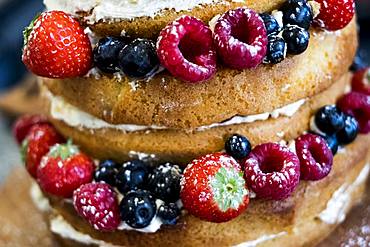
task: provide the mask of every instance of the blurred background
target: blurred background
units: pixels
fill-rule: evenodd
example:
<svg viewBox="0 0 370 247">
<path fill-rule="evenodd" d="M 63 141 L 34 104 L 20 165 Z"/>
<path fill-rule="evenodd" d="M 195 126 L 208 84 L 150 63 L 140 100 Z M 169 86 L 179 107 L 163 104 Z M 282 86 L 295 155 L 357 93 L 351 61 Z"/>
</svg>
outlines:
<svg viewBox="0 0 370 247">
<path fill-rule="evenodd" d="M 21 162 L 18 154 L 18 150 L 11 136 L 10 129 L 11 123 L 15 116 L 14 111 L 9 110 L 15 108 L 19 113 L 26 109 L 32 111 L 32 97 L 27 98 L 27 102 L 19 102 L 11 97 L 6 97 L 9 91 L 13 89 L 13 95 L 19 95 L 23 93 L 14 88 L 21 83 L 26 86 L 26 93 L 32 96 L 33 90 L 37 90 L 31 86 L 27 89 L 27 80 L 33 80 L 27 77 L 27 72 L 20 59 L 23 41 L 22 32 L 23 28 L 28 25 L 35 15 L 43 10 L 42 0 L 0 0 L 0 17 L 3 24 L 0 30 L 0 36 L 2 39 L 0 43 L 0 108 L 3 108 L 0 112 L 0 157 L 2 170 L 0 173 L 0 183 L 8 173 L 10 167 Z M 370 0 L 357 0 L 358 19 L 360 26 L 360 30 L 361 44 L 359 54 L 365 63 L 370 64 Z"/>
</svg>

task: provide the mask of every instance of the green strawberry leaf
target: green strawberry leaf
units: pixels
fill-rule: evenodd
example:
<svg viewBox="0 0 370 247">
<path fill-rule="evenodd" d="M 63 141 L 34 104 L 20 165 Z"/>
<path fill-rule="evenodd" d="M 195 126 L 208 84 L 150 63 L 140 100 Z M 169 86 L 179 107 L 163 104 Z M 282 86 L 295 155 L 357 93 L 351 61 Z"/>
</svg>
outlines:
<svg viewBox="0 0 370 247">
<path fill-rule="evenodd" d="M 25 27 L 25 29 L 23 31 L 24 46 L 26 46 L 27 45 L 30 34 L 32 31 L 34 27 L 34 25 L 36 21 L 40 16 L 42 14 L 38 13 L 33 19 L 30 23 L 29 26 Z"/>
<path fill-rule="evenodd" d="M 57 144 L 51 147 L 49 152 L 48 155 L 49 157 L 60 158 L 63 160 L 65 160 L 79 153 L 81 153 L 80 152 L 79 148 L 75 145 L 73 143 L 71 139 L 70 139 L 64 144 Z"/>
</svg>

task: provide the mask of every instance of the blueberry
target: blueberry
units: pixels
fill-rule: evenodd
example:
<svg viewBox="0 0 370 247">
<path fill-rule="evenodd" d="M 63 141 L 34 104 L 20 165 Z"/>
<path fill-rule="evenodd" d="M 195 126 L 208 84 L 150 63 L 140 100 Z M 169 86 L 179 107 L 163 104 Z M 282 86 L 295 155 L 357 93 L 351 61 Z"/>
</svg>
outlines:
<svg viewBox="0 0 370 247">
<path fill-rule="evenodd" d="M 237 160 L 242 159 L 247 157 L 251 151 L 251 145 L 248 139 L 245 137 L 241 135 L 237 134 L 234 134 L 230 137 L 229 137 L 225 143 L 225 148 L 226 152 Z"/>
<path fill-rule="evenodd" d="M 356 55 L 350 68 L 351 71 L 354 72 L 358 71 L 367 67 L 366 63 L 364 61 L 359 54 L 356 54 Z"/>
<path fill-rule="evenodd" d="M 284 60 L 286 55 L 286 48 L 287 50 L 286 44 L 283 38 L 280 37 L 273 34 L 268 36 L 268 40 L 267 53 L 265 58 L 265 62 L 269 63 L 276 64 Z"/>
<path fill-rule="evenodd" d="M 176 224 L 181 212 L 177 205 L 174 203 L 170 203 L 168 204 L 164 204 L 159 207 L 157 215 L 160 217 L 164 225 L 174 225 Z"/>
<path fill-rule="evenodd" d="M 120 51 L 119 56 L 119 67 L 126 75 L 130 77 L 141 78 L 148 76 L 156 70 L 159 66 L 159 61 L 157 56 L 154 42 L 146 39 L 136 39 L 129 44 Z"/>
<path fill-rule="evenodd" d="M 308 30 L 313 20 L 313 15 L 312 10 L 310 6 L 307 2 L 308 1 L 298 0 L 290 0 L 286 2 L 285 3 L 282 8 L 283 16 L 283 21 L 284 25 L 296 25 L 305 29 Z"/>
<path fill-rule="evenodd" d="M 120 51 L 126 46 L 126 42 L 121 38 L 113 37 L 107 37 L 99 40 L 98 44 L 96 46 L 93 51 L 94 58 L 94 62 L 95 66 L 99 68 L 102 71 L 106 73 L 113 73 L 119 71 L 118 64 L 118 56 Z"/>
<path fill-rule="evenodd" d="M 285 27 L 282 35 L 287 44 L 287 50 L 289 54 L 295 55 L 303 53 L 307 48 L 309 42 L 310 36 L 309 32 L 302 28 L 297 26 L 292 26 L 288 25 L 290 26 Z"/>
<path fill-rule="evenodd" d="M 151 193 L 147 191 L 143 190 L 138 190 L 136 191 L 132 191 L 125 195 L 120 203 L 120 212 L 121 220 L 130 226 L 134 228 L 143 228 L 149 225 L 154 217 L 156 213 L 156 209 L 157 209 L 155 200 Z"/>
<path fill-rule="evenodd" d="M 260 16 L 263 20 L 267 31 L 267 34 L 270 34 L 279 32 L 281 28 L 278 22 L 273 16 L 266 13 L 262 13 L 264 14 L 260 14 Z"/>
<path fill-rule="evenodd" d="M 348 144 L 354 141 L 356 138 L 358 134 L 359 130 L 359 126 L 357 120 L 353 117 L 349 115 L 346 115 L 345 118 L 345 124 L 344 128 L 340 130 L 337 134 L 337 138 L 339 143 L 343 145 Z"/>
<path fill-rule="evenodd" d="M 106 160 L 102 162 L 101 162 L 95 172 L 94 177 L 96 182 L 102 181 L 113 186 L 115 185 L 115 177 L 117 173 L 117 164 L 114 162 L 110 160 Z"/>
<path fill-rule="evenodd" d="M 315 114 L 315 118 L 314 120 L 316 125 L 318 129 L 327 135 L 331 135 L 336 133 L 345 127 L 345 116 L 343 112 L 338 108 L 334 105 L 328 105 L 319 109 L 317 113 Z"/>
<path fill-rule="evenodd" d="M 149 170 L 146 164 L 139 160 L 133 160 L 125 163 L 122 166 L 119 170 L 116 176 L 116 186 L 118 190 L 122 193 L 125 193 L 131 190 L 140 188 L 144 188 L 144 186 L 147 180 L 149 172 Z"/>
<path fill-rule="evenodd" d="M 161 165 L 154 169 L 149 177 L 148 188 L 157 198 L 167 202 L 175 202 L 179 199 L 180 189 L 181 169 L 176 165 L 171 164 L 167 163 Z"/>
</svg>

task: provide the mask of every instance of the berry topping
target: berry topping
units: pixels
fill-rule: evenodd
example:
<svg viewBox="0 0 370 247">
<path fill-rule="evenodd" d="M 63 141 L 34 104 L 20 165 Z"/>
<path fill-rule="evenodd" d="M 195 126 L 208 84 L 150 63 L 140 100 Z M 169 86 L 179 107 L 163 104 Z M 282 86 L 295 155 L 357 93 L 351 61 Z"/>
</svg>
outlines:
<svg viewBox="0 0 370 247">
<path fill-rule="evenodd" d="M 154 73 L 159 67 L 159 61 L 157 56 L 154 42 L 146 39 L 136 39 L 122 49 L 119 54 L 118 59 L 118 63 L 119 67 L 124 74 L 130 77 L 141 78 L 147 77 Z"/>
<path fill-rule="evenodd" d="M 230 137 L 229 137 L 225 143 L 225 148 L 226 152 L 234 158 L 238 160 L 242 159 L 247 157 L 251 150 L 251 145 L 248 139 L 244 136 L 237 134 L 235 134 Z"/>
<path fill-rule="evenodd" d="M 315 115 L 315 117 L 314 121 L 318 129 L 327 135 L 331 135 L 334 134 L 343 128 L 345 124 L 345 116 L 343 112 L 337 107 L 334 105 L 328 105 L 319 109 Z"/>
<path fill-rule="evenodd" d="M 25 45 L 23 51 L 22 59 L 27 68 L 35 74 L 40 76 L 52 78 L 65 78 L 81 76 L 85 75 L 91 67 L 92 63 L 92 48 L 88 36 L 84 33 L 84 29 L 80 25 L 78 21 L 71 16 L 61 11 L 52 11 L 43 13 L 38 17 L 25 29 L 24 34 Z"/>
<path fill-rule="evenodd" d="M 126 42 L 124 42 L 122 38 L 110 37 L 107 37 L 100 39 L 93 51 L 94 57 L 94 64 L 102 71 L 106 73 L 112 73 L 117 72 L 119 71 L 118 64 L 118 56 L 120 51 L 126 46 Z"/>
<path fill-rule="evenodd" d="M 354 0 L 316 0 L 314 1 L 320 4 L 320 10 L 319 15 L 315 18 L 314 23 L 319 26 L 327 30 L 332 31 L 338 30 L 343 28 L 349 24 L 353 17 L 355 12 L 355 4 Z"/>
<path fill-rule="evenodd" d="M 365 62 L 359 54 L 360 53 L 357 53 L 350 68 L 350 69 L 352 72 L 356 72 L 362 69 L 365 69 L 367 66 Z"/>
<path fill-rule="evenodd" d="M 126 193 L 132 190 L 143 188 L 147 181 L 149 172 L 147 165 L 145 165 L 142 161 L 138 160 L 134 160 L 124 163 L 122 166 L 119 170 L 116 176 L 116 186 L 118 190 L 122 193 Z"/>
<path fill-rule="evenodd" d="M 117 164 L 114 162 L 110 160 L 106 160 L 106 161 L 101 162 L 95 172 L 94 177 L 95 181 L 99 182 L 101 181 L 106 183 L 112 186 L 115 186 L 115 182 L 117 171 Z"/>
<path fill-rule="evenodd" d="M 48 153 L 51 146 L 55 145 L 55 144 L 64 142 L 63 137 L 58 134 L 54 127 L 49 124 L 37 124 L 32 126 L 27 136 L 22 143 L 22 147 L 21 151 L 23 159 L 24 159 L 26 168 L 30 175 L 35 178 L 37 177 L 37 169 L 40 164 L 42 157 Z"/>
<path fill-rule="evenodd" d="M 44 156 L 37 171 L 37 180 L 43 191 L 52 195 L 68 198 L 72 196 L 73 192 L 82 185 L 91 182 L 93 178 L 94 168 L 94 162 L 87 156 L 79 151 L 79 149 L 74 145 L 69 142 L 66 144 L 57 144 L 51 148 L 48 154 Z"/>
<path fill-rule="evenodd" d="M 13 126 L 13 134 L 18 144 L 21 144 L 28 134 L 32 126 L 33 126 L 37 124 L 43 124 L 48 123 L 47 119 L 45 116 L 41 115 L 25 115 L 21 117 L 17 119 L 17 120 Z"/>
<path fill-rule="evenodd" d="M 267 52 L 264 62 L 269 63 L 275 64 L 279 63 L 285 59 L 287 50 L 287 45 L 284 39 L 280 37 L 273 34 L 269 35 L 268 39 Z"/>
<path fill-rule="evenodd" d="M 339 146 L 338 140 L 336 136 L 336 135 L 321 136 L 320 134 L 321 137 L 325 139 L 328 145 L 331 150 L 333 155 L 335 155 L 337 153 Z"/>
<path fill-rule="evenodd" d="M 83 185 L 73 192 L 73 201 L 74 207 L 80 216 L 87 220 L 96 230 L 103 231 L 112 231 L 116 229 L 120 223 L 120 214 L 118 205 L 117 196 L 113 189 L 107 184 L 101 183 L 89 183 Z"/>
<path fill-rule="evenodd" d="M 120 211 L 121 219 L 128 225 L 134 228 L 143 228 L 149 225 L 154 217 L 156 213 L 157 206 L 154 198 L 149 191 L 142 190 L 138 190 L 136 191 L 132 191 L 125 195 L 120 204 Z"/>
<path fill-rule="evenodd" d="M 337 139 L 339 143 L 344 145 L 353 142 L 356 138 L 358 134 L 359 130 L 359 126 L 357 121 L 353 116 L 347 115 L 346 114 L 345 120 L 345 124 L 344 128 L 337 133 Z"/>
<path fill-rule="evenodd" d="M 281 29 L 281 28 L 278 22 L 272 15 L 265 13 L 261 14 L 260 15 L 260 16 L 264 22 L 264 24 L 266 28 L 267 34 L 270 35 L 270 34 L 279 32 Z"/>
<path fill-rule="evenodd" d="M 209 27 L 205 25 L 202 21 L 194 17 L 186 16 L 182 16 L 165 27 L 160 33 L 157 43 L 157 53 L 162 64 L 171 74 L 180 79 L 188 82 L 195 83 L 207 80 L 213 77 L 216 71 L 216 64 L 217 58 L 212 36 L 212 32 Z"/>
<path fill-rule="evenodd" d="M 313 19 L 313 15 L 311 7 L 307 2 L 306 0 L 289 0 L 283 5 L 282 9 L 283 13 L 283 19 L 284 25 L 296 25 L 305 29 L 308 30 L 310 26 Z"/>
<path fill-rule="evenodd" d="M 256 194 L 258 198 L 263 198 L 277 200 L 285 199 L 293 192 L 299 183 L 300 173 L 300 166 L 298 157 L 286 147 L 280 145 L 275 143 L 267 143 L 255 147 L 244 162 L 245 175 L 244 174 L 248 187 L 252 189 Z"/>
<path fill-rule="evenodd" d="M 326 141 L 321 137 L 317 135 L 310 134 L 306 134 L 297 138 L 296 143 L 295 141 L 296 152 L 300 162 L 301 180 L 320 180 L 325 177 L 330 173 L 332 167 L 333 161 L 333 154 L 328 145 Z"/>
<path fill-rule="evenodd" d="M 157 215 L 160 217 L 164 225 L 174 225 L 176 224 L 181 212 L 177 205 L 174 203 L 170 203 L 168 204 L 164 204 L 159 207 Z"/>
<path fill-rule="evenodd" d="M 261 63 L 266 54 L 266 49 L 268 41 L 267 38 L 267 32 L 262 18 L 255 12 L 246 8 L 236 8 L 238 9 L 228 11 L 219 18 L 215 26 L 214 33 L 214 38 L 218 53 L 224 63 L 232 68 L 239 69 L 254 68 Z"/>
<path fill-rule="evenodd" d="M 356 120 L 358 121 L 360 133 L 364 133 L 365 134 L 370 132 L 370 96 L 365 95 L 361 93 L 355 92 L 350 92 L 342 97 L 338 102 L 338 107 L 345 113 L 355 117 Z"/>
<path fill-rule="evenodd" d="M 288 26 L 284 28 L 282 35 L 287 44 L 287 51 L 289 54 L 296 55 L 303 53 L 307 48 L 309 43 L 310 36 L 309 32 L 302 28 L 297 26 L 292 26 L 288 25 Z"/>
<path fill-rule="evenodd" d="M 181 181 L 181 199 L 185 208 L 191 214 L 203 220 L 219 223 L 228 221 L 238 216 L 245 210 L 248 205 L 249 201 L 248 191 L 246 187 L 241 168 L 234 158 L 223 153 L 216 153 L 203 156 L 189 164 L 185 170 L 184 175 Z"/>
<path fill-rule="evenodd" d="M 175 202 L 179 199 L 180 189 L 181 169 L 176 165 L 171 164 L 167 163 L 159 166 L 155 168 L 149 177 L 148 188 L 157 198 L 167 202 Z"/>
<path fill-rule="evenodd" d="M 359 70 L 355 73 L 352 79 L 352 84 L 351 82 L 352 87 L 352 91 L 363 93 L 367 95 L 370 95 L 370 67 Z"/>
</svg>

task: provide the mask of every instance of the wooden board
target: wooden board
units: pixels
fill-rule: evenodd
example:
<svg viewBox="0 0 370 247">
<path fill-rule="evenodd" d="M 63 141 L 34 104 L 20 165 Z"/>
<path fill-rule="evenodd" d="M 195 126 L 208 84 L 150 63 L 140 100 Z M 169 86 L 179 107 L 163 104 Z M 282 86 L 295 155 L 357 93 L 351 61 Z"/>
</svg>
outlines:
<svg viewBox="0 0 370 247">
<path fill-rule="evenodd" d="M 35 246 L 40 247 L 49 246 L 58 247 L 57 243 L 53 240 L 52 236 L 43 220 L 42 216 L 34 206 L 29 196 L 29 190 L 31 179 L 23 168 L 16 168 L 10 175 L 0 190 L 0 246 L 5 247 L 31 247 Z M 319 247 L 344 246 L 358 246 L 365 247 L 370 246 L 370 181 L 368 181 L 367 191 L 367 195 L 363 202 L 352 210 L 348 216 L 346 221 L 333 232 L 330 237 L 320 244 Z"/>
</svg>

